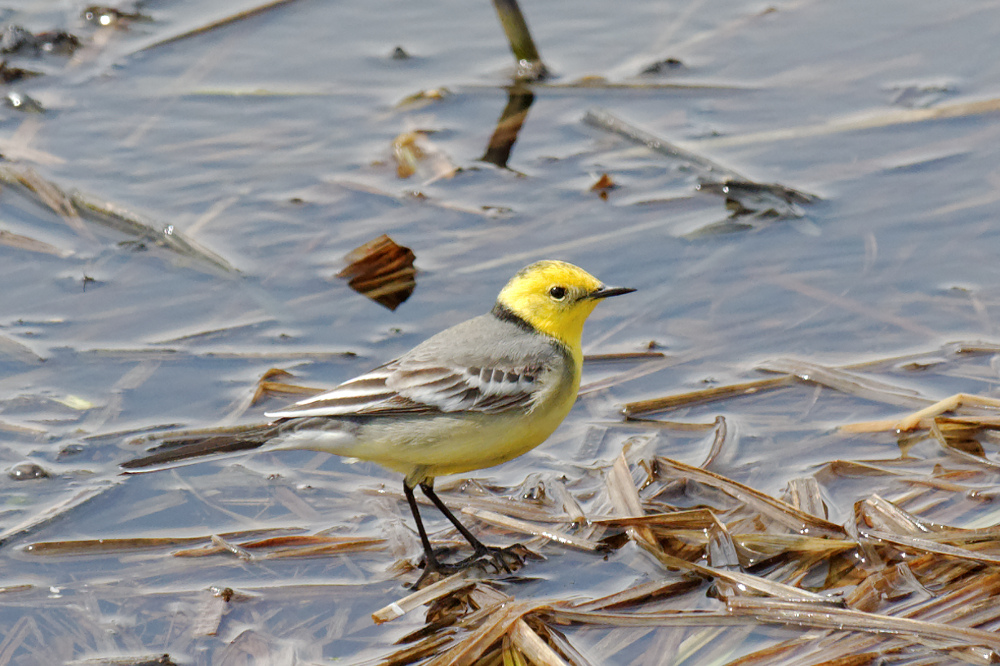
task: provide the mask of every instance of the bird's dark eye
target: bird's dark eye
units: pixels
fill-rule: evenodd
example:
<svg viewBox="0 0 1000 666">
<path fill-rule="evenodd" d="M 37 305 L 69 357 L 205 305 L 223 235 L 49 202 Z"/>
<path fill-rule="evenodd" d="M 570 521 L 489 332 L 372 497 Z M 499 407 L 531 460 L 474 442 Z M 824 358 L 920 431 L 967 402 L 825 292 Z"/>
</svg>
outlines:
<svg viewBox="0 0 1000 666">
<path fill-rule="evenodd" d="M 559 286 L 552 286 L 549 291 L 550 296 L 555 300 L 560 301 L 564 299 L 566 295 L 567 291 L 565 287 Z"/>
</svg>

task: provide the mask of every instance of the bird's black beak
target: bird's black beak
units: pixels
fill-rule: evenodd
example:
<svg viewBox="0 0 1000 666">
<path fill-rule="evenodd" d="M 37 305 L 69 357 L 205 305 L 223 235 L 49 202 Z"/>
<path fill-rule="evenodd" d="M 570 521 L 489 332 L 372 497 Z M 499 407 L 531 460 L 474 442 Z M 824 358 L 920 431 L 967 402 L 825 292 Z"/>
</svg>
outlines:
<svg viewBox="0 0 1000 666">
<path fill-rule="evenodd" d="M 631 293 L 637 290 L 632 288 L 610 287 L 601 286 L 601 287 L 591 293 L 586 297 L 589 299 L 601 299 Z"/>
</svg>

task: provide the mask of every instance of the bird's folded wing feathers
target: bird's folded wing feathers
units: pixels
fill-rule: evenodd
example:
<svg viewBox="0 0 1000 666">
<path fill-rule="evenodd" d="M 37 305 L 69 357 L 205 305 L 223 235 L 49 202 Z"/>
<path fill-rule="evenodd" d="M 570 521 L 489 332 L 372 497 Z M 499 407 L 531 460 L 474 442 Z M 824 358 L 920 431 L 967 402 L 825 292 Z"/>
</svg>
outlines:
<svg viewBox="0 0 1000 666">
<path fill-rule="evenodd" d="M 538 395 L 541 366 L 511 367 L 466 367 L 441 364 L 419 363 L 396 360 L 338 386 L 332 390 L 299 402 L 287 408 L 266 414 L 271 417 L 370 415 L 396 413 L 472 412 L 494 413 L 518 407 L 529 408 Z"/>
</svg>

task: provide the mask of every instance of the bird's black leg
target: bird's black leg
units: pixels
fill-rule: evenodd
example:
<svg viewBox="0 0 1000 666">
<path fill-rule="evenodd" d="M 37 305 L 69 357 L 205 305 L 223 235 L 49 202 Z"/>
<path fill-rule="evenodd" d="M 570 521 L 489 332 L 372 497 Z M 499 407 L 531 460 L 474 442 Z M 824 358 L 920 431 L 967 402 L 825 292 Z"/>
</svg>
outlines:
<svg viewBox="0 0 1000 666">
<path fill-rule="evenodd" d="M 523 565 L 525 558 L 530 557 L 538 559 L 544 559 L 519 544 L 505 548 L 486 546 L 471 533 L 446 506 L 442 500 L 435 493 L 431 484 L 426 482 L 420 484 L 421 490 L 472 546 L 476 550 L 474 555 L 452 566 L 459 569 L 474 565 L 485 560 L 492 562 L 498 572 L 502 570 L 509 573 Z"/>
<path fill-rule="evenodd" d="M 446 575 L 475 566 L 491 566 L 498 572 L 503 571 L 510 573 L 521 566 L 526 558 L 544 559 L 518 544 L 505 548 L 487 546 L 482 543 L 464 526 L 435 493 L 431 484 L 426 482 L 420 484 L 421 490 L 472 546 L 476 552 L 471 556 L 453 564 L 442 563 L 433 549 L 422 521 L 412 487 L 404 480 L 404 494 L 411 509 L 425 555 L 424 571 L 412 587 L 418 590 L 432 574 Z"/>
<path fill-rule="evenodd" d="M 425 573 L 438 570 L 440 569 L 440 565 L 432 548 L 428 537 L 420 516 L 416 500 L 412 489 L 404 480 L 404 492 L 416 524 L 424 551 L 426 560 Z M 423 580 L 422 576 L 415 587 L 419 587 L 419 583 Z"/>
<path fill-rule="evenodd" d="M 433 487 L 428 483 L 421 483 L 420 487 L 422 491 L 432 502 L 438 509 L 456 528 L 468 542 L 472 545 L 475 550 L 477 555 L 482 555 L 488 553 L 490 549 L 477 539 L 457 518 L 446 506 L 433 490 Z"/>
</svg>

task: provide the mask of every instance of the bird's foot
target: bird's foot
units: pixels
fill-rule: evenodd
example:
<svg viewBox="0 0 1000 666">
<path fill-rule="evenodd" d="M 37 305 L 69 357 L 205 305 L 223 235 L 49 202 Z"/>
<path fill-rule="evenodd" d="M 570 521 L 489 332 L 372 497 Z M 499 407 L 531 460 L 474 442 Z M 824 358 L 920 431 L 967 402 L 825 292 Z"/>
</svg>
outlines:
<svg viewBox="0 0 1000 666">
<path fill-rule="evenodd" d="M 421 564 L 424 570 L 411 589 L 416 590 L 446 577 L 465 570 L 477 570 L 484 574 L 513 573 L 522 567 L 526 560 L 541 560 L 545 558 L 519 543 L 506 547 L 483 546 L 470 556 L 453 563 L 441 563 L 440 556 L 451 551 L 447 548 L 434 549 L 434 560 L 428 562 L 426 558 Z"/>
<path fill-rule="evenodd" d="M 418 590 L 465 569 L 469 567 L 458 566 L 458 563 L 453 564 L 437 562 L 428 563 L 425 558 L 418 566 L 422 567 L 423 571 L 415 583 L 412 584 L 411 589 Z"/>
<path fill-rule="evenodd" d="M 433 549 L 432 558 L 425 556 L 418 562 L 417 567 L 424 570 L 415 583 L 410 588 L 414 590 L 418 590 L 441 579 L 468 568 L 463 564 L 465 560 L 455 563 L 447 563 L 442 560 L 456 550 L 450 547 L 440 547 Z"/>
<path fill-rule="evenodd" d="M 521 568 L 527 559 L 542 560 L 544 557 L 530 550 L 522 544 L 516 544 L 506 547 L 483 546 L 472 555 L 455 564 L 467 568 L 479 568 L 485 573 L 498 574 L 502 572 L 512 573 Z"/>
</svg>

